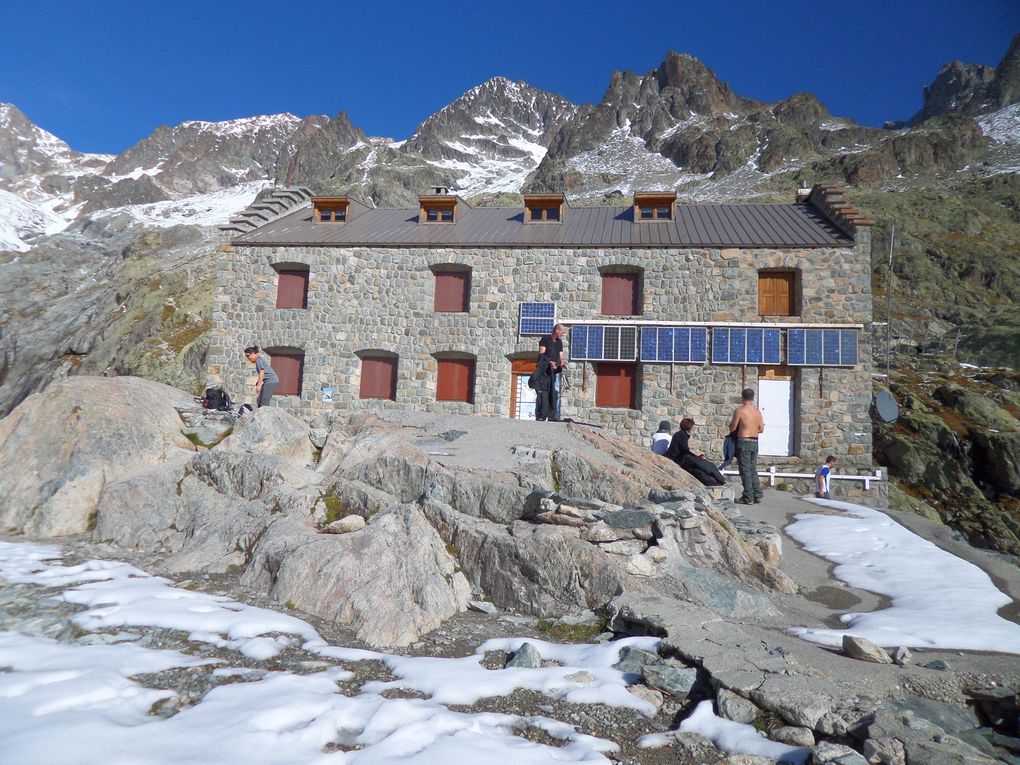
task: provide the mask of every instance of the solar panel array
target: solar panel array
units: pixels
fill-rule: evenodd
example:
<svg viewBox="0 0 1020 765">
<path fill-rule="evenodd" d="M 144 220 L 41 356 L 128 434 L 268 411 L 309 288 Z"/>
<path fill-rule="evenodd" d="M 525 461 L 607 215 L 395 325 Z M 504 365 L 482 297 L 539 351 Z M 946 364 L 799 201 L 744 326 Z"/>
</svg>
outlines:
<svg viewBox="0 0 1020 765">
<path fill-rule="evenodd" d="M 641 361 L 646 362 L 675 363 L 705 363 L 707 359 L 708 332 L 706 327 L 658 327 L 646 326 L 641 328 Z"/>
<path fill-rule="evenodd" d="M 787 333 L 787 360 L 790 365 L 801 366 L 855 366 L 858 362 L 858 330 L 838 329 L 789 329 Z"/>
<path fill-rule="evenodd" d="M 556 303 L 548 302 L 525 302 L 520 304 L 520 335 L 545 335 L 551 333 L 555 324 L 556 310 Z"/>
<path fill-rule="evenodd" d="M 611 361 L 634 361 L 637 357 L 637 328 L 632 326 L 578 325 L 571 328 L 570 355 L 571 360 Z"/>
<path fill-rule="evenodd" d="M 779 328 L 753 328 L 715 327 L 712 334 L 712 364 L 760 364 L 777 365 L 782 363 L 781 339 L 783 331 Z"/>
</svg>

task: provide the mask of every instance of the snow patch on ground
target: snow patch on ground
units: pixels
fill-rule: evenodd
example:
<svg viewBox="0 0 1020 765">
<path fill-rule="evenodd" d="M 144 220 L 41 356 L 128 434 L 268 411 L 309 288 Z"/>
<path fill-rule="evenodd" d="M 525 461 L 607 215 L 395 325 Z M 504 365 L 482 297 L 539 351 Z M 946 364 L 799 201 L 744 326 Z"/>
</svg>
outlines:
<svg viewBox="0 0 1020 765">
<path fill-rule="evenodd" d="M 1013 601 L 997 589 L 986 572 L 921 538 L 877 510 L 847 502 L 807 499 L 827 510 L 826 514 L 801 514 L 785 530 L 807 550 L 836 564 L 833 575 L 852 586 L 890 597 L 891 607 L 870 613 L 846 613 L 841 618 L 847 630 L 795 628 L 790 631 L 807 640 L 830 646 L 841 646 L 844 633 L 862 637 L 884 647 L 898 646 L 985 651 L 1020 654 L 1020 626 L 999 617 L 997 610 Z"/>
</svg>

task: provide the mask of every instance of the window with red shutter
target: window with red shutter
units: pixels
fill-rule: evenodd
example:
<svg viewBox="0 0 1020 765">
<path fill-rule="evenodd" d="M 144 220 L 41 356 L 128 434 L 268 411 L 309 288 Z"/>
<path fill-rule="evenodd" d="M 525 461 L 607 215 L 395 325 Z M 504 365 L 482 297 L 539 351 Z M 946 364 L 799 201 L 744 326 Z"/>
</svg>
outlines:
<svg viewBox="0 0 1020 765">
<path fill-rule="evenodd" d="M 453 358 L 438 358 L 437 394 L 436 401 L 457 401 L 469 403 L 473 403 L 474 391 L 475 359 Z"/>
<path fill-rule="evenodd" d="M 637 408 L 636 401 L 636 389 L 637 366 L 633 364 L 603 362 L 595 364 L 596 386 L 595 398 L 597 407 L 620 408 Z"/>
<path fill-rule="evenodd" d="M 360 399 L 379 399 L 396 400 L 398 357 L 394 356 L 388 357 L 364 355 L 361 360 L 361 378 L 359 395 Z"/>
<path fill-rule="evenodd" d="M 278 272 L 278 283 L 276 308 L 297 308 L 302 309 L 307 308 L 307 299 L 309 276 L 308 268 L 301 269 L 291 268 L 280 268 Z"/>
<path fill-rule="evenodd" d="M 435 282 L 434 311 L 439 312 L 468 312 L 470 307 L 470 295 L 471 273 L 470 269 L 459 269 L 457 270 L 438 270 L 434 272 Z"/>
<path fill-rule="evenodd" d="M 602 314 L 611 315 L 638 315 L 642 314 L 641 303 L 641 272 L 607 272 L 602 274 Z"/>
<path fill-rule="evenodd" d="M 277 374 L 280 381 L 275 393 L 276 396 L 301 396 L 302 386 L 304 353 L 296 349 L 277 349 L 269 348 L 264 350 L 270 358 L 270 365 Z"/>
</svg>

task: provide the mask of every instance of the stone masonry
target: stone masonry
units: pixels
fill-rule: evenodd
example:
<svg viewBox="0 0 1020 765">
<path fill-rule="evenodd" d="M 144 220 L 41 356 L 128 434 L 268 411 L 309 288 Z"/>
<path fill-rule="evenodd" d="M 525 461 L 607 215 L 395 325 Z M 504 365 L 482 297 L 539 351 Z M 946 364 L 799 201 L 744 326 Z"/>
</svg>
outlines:
<svg viewBox="0 0 1020 765">
<path fill-rule="evenodd" d="M 509 415 L 512 358 L 534 358 L 538 338 L 517 336 L 518 306 L 521 301 L 554 301 L 561 321 L 593 320 L 628 321 L 758 322 L 757 270 L 780 267 L 799 270 L 801 314 L 774 322 L 866 324 L 872 316 L 867 231 L 862 230 L 854 247 L 789 249 L 574 248 L 282 247 L 223 246 L 210 351 L 210 379 L 221 381 L 233 395 L 250 393 L 254 370 L 240 352 L 246 344 L 303 350 L 305 357 L 302 397 L 278 397 L 273 404 L 305 417 L 323 409 L 410 408 L 505 417 Z M 714 455 L 743 386 L 756 386 L 757 366 L 638 364 L 638 409 L 608 409 L 595 407 L 595 378 L 591 363 L 573 362 L 562 400 L 563 415 L 625 433 L 643 442 L 662 419 L 693 417 L 698 424 L 692 444 Z M 861 331 L 858 367 L 807 367 L 796 370 L 795 456 L 760 459 L 782 470 L 811 471 L 829 452 L 840 458 L 840 472 L 871 472 L 870 351 L 868 333 Z M 643 315 L 636 317 L 601 316 L 601 269 L 614 266 L 642 268 Z M 435 401 L 437 354 L 454 352 L 477 357 L 474 404 Z M 361 351 L 387 351 L 398 355 L 397 401 L 358 399 Z M 432 267 L 448 264 L 471 267 L 470 310 L 466 313 L 434 313 Z M 307 309 L 275 309 L 277 266 L 283 263 L 307 264 L 310 273 Z M 328 384 L 337 390 L 332 403 L 320 402 L 320 389 Z"/>
</svg>

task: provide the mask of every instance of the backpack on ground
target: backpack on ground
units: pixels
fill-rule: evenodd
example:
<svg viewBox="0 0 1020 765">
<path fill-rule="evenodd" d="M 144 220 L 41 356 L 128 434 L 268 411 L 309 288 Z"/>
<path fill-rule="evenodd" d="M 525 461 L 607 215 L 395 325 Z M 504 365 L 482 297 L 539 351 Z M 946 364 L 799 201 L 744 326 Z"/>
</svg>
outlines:
<svg viewBox="0 0 1020 765">
<path fill-rule="evenodd" d="M 220 387 L 206 388 L 202 401 L 203 408 L 212 410 L 229 411 L 231 407 L 230 399 L 226 392 Z"/>
<path fill-rule="evenodd" d="M 240 417 L 254 411 L 254 408 L 250 404 L 246 403 L 240 406 L 236 412 L 236 416 Z"/>
</svg>

